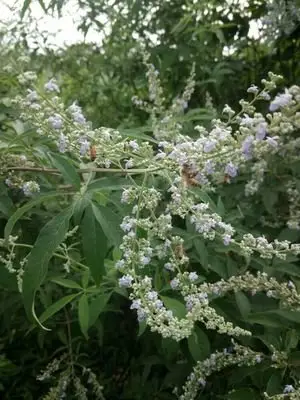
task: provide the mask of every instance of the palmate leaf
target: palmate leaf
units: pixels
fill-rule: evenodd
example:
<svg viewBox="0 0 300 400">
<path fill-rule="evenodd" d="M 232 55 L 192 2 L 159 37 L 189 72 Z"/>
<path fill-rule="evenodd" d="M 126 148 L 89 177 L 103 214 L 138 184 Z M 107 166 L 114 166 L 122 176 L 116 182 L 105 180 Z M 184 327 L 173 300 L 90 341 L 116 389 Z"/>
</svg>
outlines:
<svg viewBox="0 0 300 400">
<path fill-rule="evenodd" d="M 35 312 L 34 304 L 36 293 L 46 276 L 49 262 L 58 246 L 64 239 L 69 227 L 69 222 L 73 212 L 73 208 L 69 207 L 57 215 L 42 228 L 36 241 L 29 255 L 23 278 L 22 292 L 24 305 L 26 313 L 29 319 L 40 324 Z"/>
</svg>

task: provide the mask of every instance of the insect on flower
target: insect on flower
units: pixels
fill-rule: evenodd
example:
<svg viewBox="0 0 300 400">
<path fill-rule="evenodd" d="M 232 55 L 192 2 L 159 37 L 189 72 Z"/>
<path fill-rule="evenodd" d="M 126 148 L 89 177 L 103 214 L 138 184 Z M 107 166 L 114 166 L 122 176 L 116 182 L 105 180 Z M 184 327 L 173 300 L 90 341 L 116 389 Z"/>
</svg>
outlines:
<svg viewBox="0 0 300 400">
<path fill-rule="evenodd" d="M 188 164 L 184 164 L 181 171 L 181 175 L 182 181 L 185 187 L 198 186 L 200 185 L 199 181 L 196 178 L 197 174 L 198 176 L 198 171 L 193 168 L 189 165 Z"/>
<path fill-rule="evenodd" d="M 174 249 L 174 254 L 175 252 L 176 257 L 181 258 L 183 258 L 185 253 L 184 250 L 184 248 L 182 244 L 178 244 Z"/>
<path fill-rule="evenodd" d="M 90 155 L 91 161 L 94 161 L 96 159 L 97 153 L 95 145 L 92 145 L 90 148 Z"/>
<path fill-rule="evenodd" d="M 225 175 L 224 176 L 223 182 L 226 183 L 230 183 L 231 181 L 230 182 L 230 178 L 227 174 Z"/>
</svg>

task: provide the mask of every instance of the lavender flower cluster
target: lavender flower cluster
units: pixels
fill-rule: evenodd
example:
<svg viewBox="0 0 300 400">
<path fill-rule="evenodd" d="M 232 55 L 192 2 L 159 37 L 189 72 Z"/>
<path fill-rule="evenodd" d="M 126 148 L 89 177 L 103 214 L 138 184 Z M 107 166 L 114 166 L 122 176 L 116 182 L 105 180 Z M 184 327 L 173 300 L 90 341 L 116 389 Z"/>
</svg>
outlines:
<svg viewBox="0 0 300 400">
<path fill-rule="evenodd" d="M 259 272 L 255 277 L 249 273 L 211 284 L 205 283 L 199 284 L 199 271 L 190 271 L 189 259 L 185 252 L 183 239 L 174 233 L 173 219 L 177 216 L 188 221 L 193 226 L 195 235 L 209 241 L 216 241 L 248 258 L 254 254 L 267 259 L 277 258 L 285 259 L 287 255 L 300 255 L 300 245 L 285 241 L 270 242 L 263 236 L 256 237 L 250 233 L 239 236 L 234 227 L 214 210 L 208 202 L 203 201 L 194 187 L 200 186 L 204 191 L 215 191 L 218 185 L 232 182 L 240 175 L 250 170 L 252 175 L 245 188 L 246 195 L 255 194 L 263 183 L 272 159 L 277 156 L 293 161 L 300 146 L 300 141 L 296 138 L 291 141 L 291 134 L 300 129 L 300 87 L 293 86 L 271 99 L 270 93 L 282 77 L 269 73 L 269 79 L 262 81 L 263 89 L 253 86 L 247 90 L 253 97 L 252 101 L 240 100 L 241 112 L 235 113 L 227 104 L 223 111 L 224 119 L 214 119 L 210 130 L 197 126 L 198 137 L 194 139 L 181 133 L 182 128 L 176 117 L 183 113 L 194 89 L 193 72 L 181 97 L 177 97 L 167 108 L 157 70 L 145 59 L 148 68 L 149 92 L 149 102 L 135 98 L 135 104 L 149 111 L 156 147 L 152 142 L 125 137 L 118 131 L 106 128 L 93 129 L 76 102 L 66 108 L 59 96 L 60 90 L 55 78 L 45 83 L 43 92 L 34 87 L 35 75 L 31 72 L 21 74 L 19 81 L 30 86 L 25 98 L 17 97 L 16 102 L 22 111 L 22 118 L 36 128 L 38 134 L 51 140 L 59 152 L 69 154 L 82 165 L 100 167 L 130 174 L 132 170 L 145 176 L 141 186 L 131 177 L 131 187 L 123 189 L 121 203 L 131 206 L 131 214 L 124 217 L 121 226 L 124 234 L 121 246 L 122 256 L 115 265 L 121 275 L 119 286 L 130 289 L 131 309 L 136 310 L 138 321 L 145 321 L 151 330 L 178 341 L 190 335 L 197 321 L 204 323 L 206 327 L 231 336 L 252 335 L 249 331 L 235 326 L 221 317 L 209 303 L 213 297 L 222 296 L 230 291 L 263 292 L 269 297 L 280 300 L 282 305 L 293 310 L 300 310 L 300 297 L 292 282 L 282 283 Z M 261 361 L 261 355 L 236 345 L 234 354 L 215 354 L 195 371 L 186 384 L 181 400 L 194 399 L 198 389 L 197 382 L 204 386 L 206 377 L 204 370 L 209 372 L 228 365 L 251 365 Z M 179 318 L 167 307 L 154 285 L 152 277 L 153 266 L 159 267 L 171 277 L 169 288 L 174 290 L 185 304 L 185 317 Z M 300 197 L 296 187 L 289 183 L 290 213 L 289 226 L 298 229 L 299 225 L 299 215 L 296 203 Z M 159 176 L 164 180 L 169 200 L 166 205 L 161 190 L 148 185 L 149 175 Z M 41 190 L 37 181 L 19 179 L 18 183 L 27 197 Z M 269 113 L 263 115 L 255 110 L 255 101 L 268 101 Z M 29 154 L 23 165 L 34 165 L 39 161 L 34 154 Z M 11 158 L 7 158 L 3 170 L 12 169 Z M 7 257 L 7 264 L 11 267 L 12 257 Z"/>
</svg>

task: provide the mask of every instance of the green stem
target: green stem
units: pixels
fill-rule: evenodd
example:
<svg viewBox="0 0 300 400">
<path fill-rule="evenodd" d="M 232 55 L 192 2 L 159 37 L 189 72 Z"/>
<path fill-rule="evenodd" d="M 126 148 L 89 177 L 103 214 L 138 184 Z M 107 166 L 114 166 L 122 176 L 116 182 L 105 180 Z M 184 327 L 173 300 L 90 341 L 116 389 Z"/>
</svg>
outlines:
<svg viewBox="0 0 300 400">
<path fill-rule="evenodd" d="M 96 168 L 88 168 L 78 169 L 77 172 L 79 173 L 100 172 L 114 173 L 133 174 L 152 172 L 162 169 L 161 167 L 154 167 L 156 168 L 142 169 L 127 169 L 129 170 L 122 169 L 118 169 Z M 59 173 L 59 170 L 53 168 L 49 168 L 27 167 L 9 167 L 5 170 L 14 171 L 40 172 L 55 174 Z"/>
</svg>

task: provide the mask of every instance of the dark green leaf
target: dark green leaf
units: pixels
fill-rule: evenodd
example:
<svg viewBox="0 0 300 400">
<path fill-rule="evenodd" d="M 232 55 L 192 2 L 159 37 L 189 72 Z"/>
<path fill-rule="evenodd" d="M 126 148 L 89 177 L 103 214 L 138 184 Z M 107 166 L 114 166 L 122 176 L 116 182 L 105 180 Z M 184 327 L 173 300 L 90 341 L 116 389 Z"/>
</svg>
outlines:
<svg viewBox="0 0 300 400">
<path fill-rule="evenodd" d="M 89 308 L 88 299 L 85 293 L 80 297 L 79 301 L 78 310 L 78 318 L 80 327 L 82 332 L 86 339 L 88 339 L 89 316 Z"/>
<path fill-rule="evenodd" d="M 194 330 L 188 339 L 188 346 L 190 353 L 196 362 L 197 361 L 203 360 L 209 356 L 210 352 L 210 343 L 207 336 L 200 328 L 196 326 Z"/>
<path fill-rule="evenodd" d="M 147 327 L 147 325 L 145 321 L 141 321 L 140 323 L 139 321 L 139 327 L 137 337 L 140 337 L 145 331 Z"/>
<path fill-rule="evenodd" d="M 68 295 L 60 299 L 47 308 L 41 315 L 38 320 L 42 323 L 43 323 L 58 312 L 77 297 L 78 297 L 79 293 L 74 294 Z"/>
<path fill-rule="evenodd" d="M 161 298 L 167 308 L 171 310 L 176 317 L 180 318 L 184 318 L 187 312 L 185 307 L 183 303 L 176 299 L 164 296 L 161 296 Z"/>
<path fill-rule="evenodd" d="M 23 289 L 22 291 L 24 304 L 27 315 L 32 320 L 33 318 L 37 320 L 34 309 L 34 301 L 36 292 L 44 280 L 48 270 L 48 264 L 58 246 L 64 239 L 69 227 L 69 222 L 72 215 L 72 209 L 70 208 L 64 210 L 47 223 L 42 229 L 29 255 L 23 278 Z"/>
<path fill-rule="evenodd" d="M 56 278 L 52 278 L 51 281 L 61 286 L 68 288 L 78 289 L 82 289 L 80 285 L 74 281 L 71 280 L 58 277 Z"/>
<path fill-rule="evenodd" d="M 43 202 L 51 199 L 54 197 L 61 195 L 61 193 L 55 192 L 50 192 L 45 194 L 41 195 L 30 201 L 23 206 L 17 209 L 15 213 L 11 216 L 6 225 L 4 235 L 6 239 L 7 240 L 12 231 L 14 226 L 19 219 L 28 211 L 35 206 L 42 203 Z"/>
<path fill-rule="evenodd" d="M 104 260 L 106 255 L 107 249 L 107 240 L 102 228 L 98 222 L 95 218 L 93 209 L 91 203 L 86 209 L 84 215 L 81 226 L 82 238 L 82 243 L 87 266 L 90 268 L 91 274 L 97 284 L 100 284 L 101 278 L 105 273 Z"/>
<path fill-rule="evenodd" d="M 230 400 L 242 400 L 240 399 L 247 400 L 256 400 L 258 399 L 257 394 L 253 389 L 247 388 L 243 388 L 234 391 L 227 396 L 227 399 Z"/>
<path fill-rule="evenodd" d="M 88 187 L 88 191 L 91 192 L 105 190 L 116 190 L 118 191 L 123 189 L 124 188 L 132 186 L 131 182 L 125 178 L 121 177 L 106 177 L 95 180 Z"/>
<path fill-rule="evenodd" d="M 288 358 L 288 364 L 295 367 L 299 367 L 300 365 L 300 351 L 296 351 L 291 353 L 290 354 Z"/>
<path fill-rule="evenodd" d="M 77 188 L 78 189 L 80 189 L 81 181 L 80 183 L 80 178 L 75 168 L 68 159 L 61 155 L 55 153 L 51 153 L 53 154 L 49 155 L 54 165 L 62 174 L 66 182 L 71 184 Z"/>
<path fill-rule="evenodd" d="M 92 204 L 93 213 L 96 219 L 102 228 L 105 235 L 112 245 L 117 246 L 121 245 L 122 239 L 122 232 L 120 227 L 121 221 L 120 216 L 112 211 L 109 207 L 105 207 L 98 205 Z"/>
<path fill-rule="evenodd" d="M 102 311 L 104 310 L 111 296 L 111 293 L 100 293 L 100 294 L 93 298 L 94 299 L 90 302 L 89 309 L 89 327 L 93 326 L 97 320 Z"/>
<path fill-rule="evenodd" d="M 244 293 L 240 292 L 236 292 L 235 295 L 236 302 L 240 312 L 243 318 L 246 319 L 249 314 L 251 310 L 251 305 L 247 297 Z"/>
</svg>

